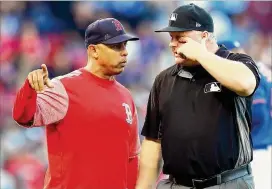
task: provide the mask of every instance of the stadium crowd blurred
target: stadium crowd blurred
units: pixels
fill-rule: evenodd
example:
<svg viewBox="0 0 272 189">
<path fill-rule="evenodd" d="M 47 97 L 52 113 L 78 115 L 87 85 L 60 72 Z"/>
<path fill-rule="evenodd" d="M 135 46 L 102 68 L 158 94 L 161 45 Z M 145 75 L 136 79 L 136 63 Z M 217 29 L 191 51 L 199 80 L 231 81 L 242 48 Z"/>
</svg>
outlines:
<svg viewBox="0 0 272 189">
<path fill-rule="evenodd" d="M 169 37 L 165 34 L 158 34 L 153 31 L 167 24 L 170 12 L 179 5 L 185 3 L 181 1 L 165 2 L 146 1 L 112 2 L 63 2 L 25 2 L 21 1 L 15 2 L 1 2 L 0 11 L 1 36 L 0 43 L 0 93 L 1 97 L 0 112 L 1 154 L 1 189 L 35 189 L 42 188 L 44 173 L 47 163 L 44 129 L 40 128 L 26 129 L 18 127 L 11 117 L 13 101 L 17 90 L 25 80 L 29 72 L 40 67 L 44 63 L 48 66 L 51 78 L 62 75 L 85 65 L 87 57 L 84 45 L 84 32 L 87 25 L 99 18 L 114 17 L 120 20 L 128 32 L 138 35 L 141 41 L 128 44 L 128 64 L 125 72 L 117 77 L 119 81 L 130 89 L 137 105 L 140 123 L 140 130 L 143 123 L 145 114 L 145 108 L 150 88 L 157 73 L 174 63 L 168 44 Z M 215 33 L 218 40 L 236 40 L 240 42 L 246 53 L 253 57 L 266 79 L 271 83 L 271 37 L 272 3 L 251 1 L 201 2 L 196 3 L 209 10 L 214 19 L 215 25 Z"/>
</svg>

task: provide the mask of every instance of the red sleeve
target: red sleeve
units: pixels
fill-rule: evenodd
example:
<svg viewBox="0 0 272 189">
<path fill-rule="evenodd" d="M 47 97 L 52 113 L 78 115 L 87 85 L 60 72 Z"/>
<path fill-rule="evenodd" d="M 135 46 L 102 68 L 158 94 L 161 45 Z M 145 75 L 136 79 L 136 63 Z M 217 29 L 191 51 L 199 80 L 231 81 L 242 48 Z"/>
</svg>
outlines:
<svg viewBox="0 0 272 189">
<path fill-rule="evenodd" d="M 138 155 L 140 151 L 140 141 L 138 131 L 138 118 L 136 108 L 135 108 L 131 130 L 130 137 L 130 152 L 128 170 L 128 189 L 133 189 L 135 188 L 138 175 L 139 163 L 139 159 Z"/>
<path fill-rule="evenodd" d="M 16 98 L 13 109 L 13 117 L 16 122 L 20 125 L 25 127 L 34 126 L 42 126 L 51 124 L 59 121 L 64 118 L 67 112 L 68 108 L 69 101 L 68 100 L 68 96 L 64 87 L 60 80 L 56 79 L 51 80 L 55 88 L 46 88 L 44 92 L 37 94 L 31 87 L 27 79 L 23 87 L 19 91 L 16 96 Z"/>
<path fill-rule="evenodd" d="M 14 103 L 13 112 L 13 119 L 18 123 L 23 126 L 32 125 L 36 109 L 36 105 L 37 93 L 31 87 L 28 80 L 26 80 L 24 84 L 20 90 L 18 92 Z"/>
</svg>

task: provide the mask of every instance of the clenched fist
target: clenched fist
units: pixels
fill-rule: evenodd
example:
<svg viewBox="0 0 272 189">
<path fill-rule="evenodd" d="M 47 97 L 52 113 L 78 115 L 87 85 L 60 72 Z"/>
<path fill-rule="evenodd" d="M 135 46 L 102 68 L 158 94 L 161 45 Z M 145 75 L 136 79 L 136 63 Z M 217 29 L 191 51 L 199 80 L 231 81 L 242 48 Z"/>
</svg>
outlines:
<svg viewBox="0 0 272 189">
<path fill-rule="evenodd" d="M 28 74 L 28 80 L 32 88 L 38 93 L 43 92 L 46 87 L 52 88 L 54 87 L 48 76 L 49 75 L 48 72 L 47 68 L 45 64 L 42 64 L 41 67 L 41 69 L 38 69 L 33 71 Z"/>
</svg>

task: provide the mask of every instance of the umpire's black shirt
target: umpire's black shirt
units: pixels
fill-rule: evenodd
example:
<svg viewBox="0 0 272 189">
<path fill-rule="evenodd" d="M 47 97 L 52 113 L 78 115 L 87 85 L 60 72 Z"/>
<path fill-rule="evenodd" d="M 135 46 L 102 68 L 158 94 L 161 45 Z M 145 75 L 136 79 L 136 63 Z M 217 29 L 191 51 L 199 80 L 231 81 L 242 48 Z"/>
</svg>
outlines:
<svg viewBox="0 0 272 189">
<path fill-rule="evenodd" d="M 161 139 L 162 150 L 162 154 L 164 162 L 163 170 L 164 174 L 169 174 L 175 177 L 198 178 L 205 178 L 239 166 L 248 163 L 252 160 L 252 144 L 250 135 L 251 121 L 251 111 L 252 95 L 248 97 L 242 97 L 226 88 L 216 81 L 204 68 L 200 66 L 189 68 L 182 68 L 178 65 L 174 65 L 160 73 L 156 78 L 149 97 L 147 109 L 147 113 L 142 133 L 145 137 L 155 139 Z M 258 87 L 260 78 L 258 70 L 253 60 L 248 55 L 230 53 L 227 49 L 221 46 L 216 55 L 243 63 L 253 72 L 256 78 Z"/>
</svg>

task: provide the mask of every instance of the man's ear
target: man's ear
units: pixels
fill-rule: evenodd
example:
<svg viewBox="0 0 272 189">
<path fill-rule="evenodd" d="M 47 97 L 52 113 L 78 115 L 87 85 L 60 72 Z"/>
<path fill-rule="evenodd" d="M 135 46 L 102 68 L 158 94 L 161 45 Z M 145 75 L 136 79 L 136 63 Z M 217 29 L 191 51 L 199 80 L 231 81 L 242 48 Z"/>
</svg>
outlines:
<svg viewBox="0 0 272 189">
<path fill-rule="evenodd" d="M 88 52 L 88 56 L 90 56 L 94 58 L 94 59 L 98 59 L 98 54 L 97 50 L 98 50 L 96 45 L 89 45 L 87 50 Z"/>
<path fill-rule="evenodd" d="M 206 41 L 209 37 L 209 33 L 207 31 L 203 31 L 205 32 L 202 32 L 202 39 Z"/>
</svg>

